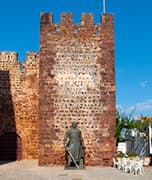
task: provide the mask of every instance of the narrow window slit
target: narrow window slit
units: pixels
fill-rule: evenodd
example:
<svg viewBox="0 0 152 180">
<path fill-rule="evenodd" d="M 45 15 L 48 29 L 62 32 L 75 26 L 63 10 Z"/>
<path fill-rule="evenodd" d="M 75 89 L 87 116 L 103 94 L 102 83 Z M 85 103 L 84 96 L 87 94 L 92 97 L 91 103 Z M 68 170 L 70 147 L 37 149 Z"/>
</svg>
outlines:
<svg viewBox="0 0 152 180">
<path fill-rule="evenodd" d="M 19 67 L 20 72 L 24 71 L 23 70 L 23 64 L 20 64 Z"/>
<path fill-rule="evenodd" d="M 79 30 L 77 26 L 75 29 L 75 33 L 78 34 L 79 32 Z"/>
<path fill-rule="evenodd" d="M 99 30 L 100 29 L 96 28 L 96 34 L 99 34 Z"/>
<path fill-rule="evenodd" d="M 53 34 L 54 33 L 58 32 L 58 30 L 56 26 L 55 26 L 53 30 Z"/>
</svg>

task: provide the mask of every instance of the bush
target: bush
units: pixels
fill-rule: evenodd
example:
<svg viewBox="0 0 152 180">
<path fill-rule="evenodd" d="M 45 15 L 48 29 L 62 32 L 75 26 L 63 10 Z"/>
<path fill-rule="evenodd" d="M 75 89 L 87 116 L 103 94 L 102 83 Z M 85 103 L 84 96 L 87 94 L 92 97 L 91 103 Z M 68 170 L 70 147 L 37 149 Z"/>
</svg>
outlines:
<svg viewBox="0 0 152 180">
<path fill-rule="evenodd" d="M 118 152 L 117 157 L 120 158 L 126 157 L 126 154 L 122 152 Z"/>
<path fill-rule="evenodd" d="M 127 152 L 128 157 L 137 157 L 139 155 L 137 153 L 133 152 Z"/>
</svg>

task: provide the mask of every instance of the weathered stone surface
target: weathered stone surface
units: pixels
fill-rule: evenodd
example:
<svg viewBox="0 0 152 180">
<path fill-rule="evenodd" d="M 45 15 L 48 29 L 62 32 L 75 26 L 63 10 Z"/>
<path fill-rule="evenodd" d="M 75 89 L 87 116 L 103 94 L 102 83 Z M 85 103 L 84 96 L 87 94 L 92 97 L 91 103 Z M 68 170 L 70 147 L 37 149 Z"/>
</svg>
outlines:
<svg viewBox="0 0 152 180">
<path fill-rule="evenodd" d="M 40 112 L 39 121 L 39 164 L 42 165 L 52 164 L 59 165 L 64 165 L 65 161 L 65 154 L 63 144 L 63 138 L 66 128 L 69 127 L 72 121 L 79 121 L 79 126 L 83 133 L 84 141 L 86 148 L 85 165 L 111 165 L 112 158 L 115 154 L 115 83 L 114 60 L 114 46 L 113 23 L 113 16 L 110 14 L 104 14 L 102 17 L 102 24 L 93 24 L 93 16 L 91 13 L 87 14 L 86 13 L 82 14 L 81 24 L 72 24 L 72 13 L 65 13 L 61 15 L 61 24 L 54 24 L 52 21 L 52 15 L 44 12 L 41 16 L 40 59 L 39 98 L 40 96 L 39 108 Z"/>
<path fill-rule="evenodd" d="M 27 52 L 26 62 L 19 62 L 17 56 L 17 52 L 0 52 L 0 135 L 9 132 L 15 132 L 21 137 L 22 143 L 22 159 L 39 159 L 39 165 L 46 165 L 52 164 L 57 165 L 65 165 L 65 151 L 63 145 L 63 139 L 65 131 L 70 125 L 72 121 L 79 121 L 79 126 L 82 131 L 86 148 L 85 165 L 111 165 L 113 156 L 115 156 L 115 83 L 114 60 L 114 45 L 113 22 L 113 16 L 110 14 L 103 14 L 101 24 L 94 24 L 92 13 L 83 13 L 80 24 L 73 24 L 72 13 L 62 13 L 60 24 L 54 24 L 52 15 L 48 13 L 41 13 L 40 52 Z"/>
<path fill-rule="evenodd" d="M 22 159 L 38 159 L 38 91 L 39 69 L 39 53 L 33 52 L 28 52 L 26 62 L 18 62 L 17 53 L 15 52 L 9 52 L 0 52 L 0 135 L 9 132 L 15 132 L 21 137 L 22 143 Z"/>
</svg>

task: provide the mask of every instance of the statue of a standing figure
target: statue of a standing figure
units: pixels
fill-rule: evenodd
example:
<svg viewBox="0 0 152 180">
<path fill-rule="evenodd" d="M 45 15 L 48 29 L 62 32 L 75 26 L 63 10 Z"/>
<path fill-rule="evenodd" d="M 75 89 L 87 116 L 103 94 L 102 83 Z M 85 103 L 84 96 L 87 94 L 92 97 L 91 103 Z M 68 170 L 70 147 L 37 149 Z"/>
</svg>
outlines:
<svg viewBox="0 0 152 180">
<path fill-rule="evenodd" d="M 79 123 L 76 122 L 72 122 L 72 124 L 71 128 L 66 131 L 64 138 L 64 145 L 67 151 L 67 156 L 68 166 L 73 166 L 73 165 L 77 167 L 78 168 L 83 168 L 84 152 L 84 145 L 81 131 L 77 128 L 77 124 Z"/>
</svg>

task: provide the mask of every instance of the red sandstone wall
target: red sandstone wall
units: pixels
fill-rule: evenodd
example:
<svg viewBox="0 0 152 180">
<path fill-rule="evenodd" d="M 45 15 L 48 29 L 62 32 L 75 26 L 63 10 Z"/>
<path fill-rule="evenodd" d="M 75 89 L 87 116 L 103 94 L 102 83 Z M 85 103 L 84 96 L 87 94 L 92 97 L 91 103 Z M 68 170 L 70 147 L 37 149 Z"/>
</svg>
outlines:
<svg viewBox="0 0 152 180">
<path fill-rule="evenodd" d="M 32 159 L 38 158 L 38 100 L 38 89 L 39 67 L 39 54 L 34 52 L 27 52 L 27 58 L 26 62 L 18 62 L 17 57 L 17 52 L 0 52 L 0 135 L 9 132 L 15 132 L 21 137 L 22 145 L 22 159 Z"/>
<path fill-rule="evenodd" d="M 72 13 L 63 13 L 62 15 L 60 24 L 53 24 L 51 14 L 47 13 L 41 13 L 41 20 L 40 65 L 39 94 L 39 145 L 39 164 L 42 165 L 52 164 L 57 165 L 65 165 L 65 153 L 63 145 L 63 138 L 67 127 L 70 127 L 72 121 L 79 121 L 79 127 L 82 131 L 86 148 L 85 163 L 87 165 L 111 165 L 111 160 L 115 153 L 115 87 L 114 56 L 113 16 L 110 14 L 102 14 L 102 23 L 94 25 L 92 14 L 83 14 L 81 18 L 81 23 L 76 25 L 72 23 Z"/>
</svg>

